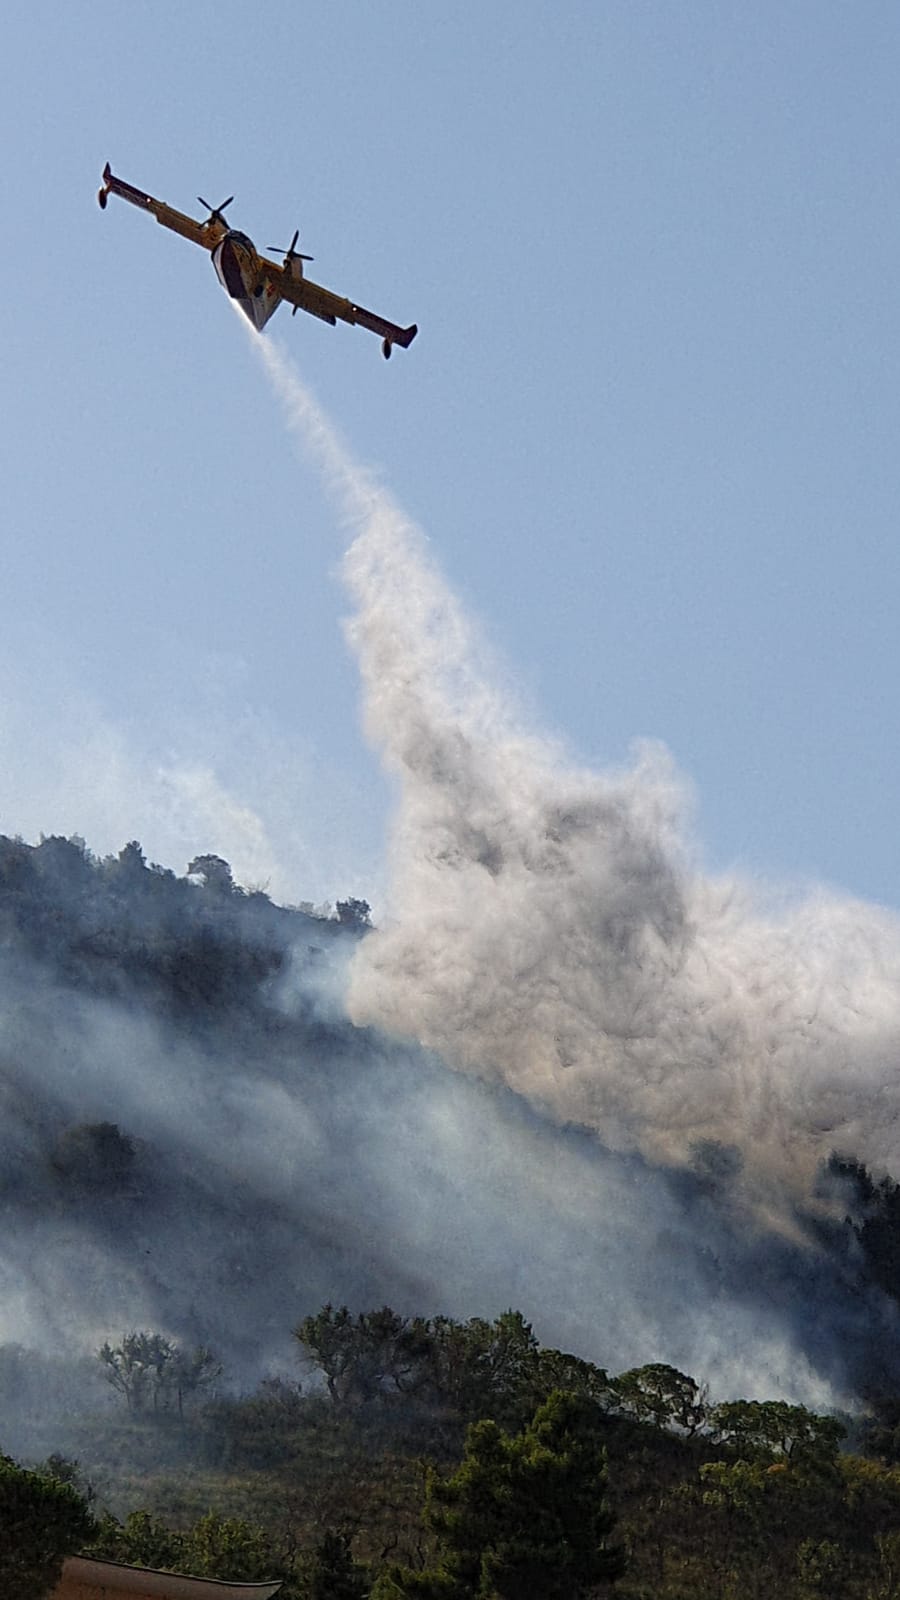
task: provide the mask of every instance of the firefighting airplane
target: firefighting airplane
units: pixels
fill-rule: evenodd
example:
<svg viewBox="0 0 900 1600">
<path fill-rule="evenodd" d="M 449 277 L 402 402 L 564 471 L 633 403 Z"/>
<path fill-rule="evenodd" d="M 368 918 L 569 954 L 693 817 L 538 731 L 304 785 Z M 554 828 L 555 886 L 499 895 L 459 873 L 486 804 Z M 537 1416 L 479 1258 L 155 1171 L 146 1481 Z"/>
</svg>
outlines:
<svg viewBox="0 0 900 1600">
<path fill-rule="evenodd" d="M 418 332 L 415 324 L 403 329 L 303 277 L 303 262 L 313 259 L 297 251 L 298 229 L 284 255 L 282 267 L 258 253 L 247 235 L 230 228 L 222 215 L 233 196 L 214 209 L 201 196 L 200 201 L 211 213 L 202 224 L 113 175 L 108 161 L 102 174 L 103 185 L 98 193 L 98 204 L 105 210 L 111 193 L 153 214 L 158 222 L 209 251 L 220 282 L 258 331 L 262 329 L 283 299 L 291 305 L 293 315 L 299 308 L 334 326 L 340 320 L 367 328 L 381 337 L 384 357 L 389 358 L 394 344 L 407 348 Z"/>
</svg>

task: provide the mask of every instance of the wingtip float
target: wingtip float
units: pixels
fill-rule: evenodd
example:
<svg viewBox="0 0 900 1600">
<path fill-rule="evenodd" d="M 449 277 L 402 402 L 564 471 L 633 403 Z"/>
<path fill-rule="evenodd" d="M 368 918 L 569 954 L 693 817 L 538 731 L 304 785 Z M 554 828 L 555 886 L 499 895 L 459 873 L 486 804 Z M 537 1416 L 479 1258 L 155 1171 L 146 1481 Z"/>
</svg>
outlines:
<svg viewBox="0 0 900 1600">
<path fill-rule="evenodd" d="M 406 349 L 418 333 L 417 326 L 401 327 L 312 282 L 304 276 L 303 262 L 313 259 L 297 250 L 298 229 L 280 265 L 260 254 L 247 235 L 230 227 L 223 214 L 233 196 L 214 208 L 200 198 L 210 215 L 200 223 L 115 176 L 106 162 L 97 199 L 102 210 L 106 208 L 111 193 L 151 213 L 159 223 L 209 251 L 220 283 L 259 332 L 283 300 L 292 306 L 292 315 L 299 309 L 335 326 L 338 320 L 369 329 L 381 338 L 383 355 L 389 359 L 394 344 Z"/>
</svg>

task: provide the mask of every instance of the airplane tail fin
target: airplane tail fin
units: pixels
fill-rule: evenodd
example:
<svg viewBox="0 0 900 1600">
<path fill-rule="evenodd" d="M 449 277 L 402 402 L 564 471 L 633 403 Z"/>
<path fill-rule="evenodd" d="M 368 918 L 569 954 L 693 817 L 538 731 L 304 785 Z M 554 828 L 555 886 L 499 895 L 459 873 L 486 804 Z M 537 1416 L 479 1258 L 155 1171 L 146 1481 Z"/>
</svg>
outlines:
<svg viewBox="0 0 900 1600">
<path fill-rule="evenodd" d="M 115 176 L 111 170 L 110 163 L 107 162 L 102 173 L 103 186 L 98 193 L 98 202 L 104 210 L 110 193 L 117 195 L 135 205 L 152 211 L 157 202 L 149 195 Z"/>
<path fill-rule="evenodd" d="M 358 324 L 381 336 L 383 342 L 382 347 L 385 358 L 389 357 L 394 343 L 406 349 L 412 341 L 418 330 L 415 324 L 402 328 L 357 305 L 347 302 L 347 320 Z"/>
<path fill-rule="evenodd" d="M 390 334 L 386 335 L 383 341 L 382 349 L 385 359 L 389 359 L 395 342 L 404 348 L 408 347 L 418 331 L 416 324 L 404 329 L 394 328 Z"/>
</svg>

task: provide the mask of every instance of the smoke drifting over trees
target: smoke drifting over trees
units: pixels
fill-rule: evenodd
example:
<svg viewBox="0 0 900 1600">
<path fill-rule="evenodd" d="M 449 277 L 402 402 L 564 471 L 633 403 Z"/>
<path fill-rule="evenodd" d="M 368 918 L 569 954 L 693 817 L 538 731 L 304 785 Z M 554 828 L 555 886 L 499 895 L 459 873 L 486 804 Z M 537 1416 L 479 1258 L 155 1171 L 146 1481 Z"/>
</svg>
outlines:
<svg viewBox="0 0 900 1600">
<path fill-rule="evenodd" d="M 28 1411 L 27 1367 L 118 1343 L 128 1328 L 152 1328 L 190 1348 L 212 1346 L 238 1382 L 293 1363 L 290 1329 L 307 1309 L 328 1300 L 455 1315 L 496 1315 L 509 1303 L 532 1308 L 542 1337 L 614 1369 L 659 1358 L 710 1377 L 719 1392 L 779 1392 L 812 1399 L 888 1386 L 896 1378 L 883 1364 L 896 1309 L 884 1268 L 894 1195 L 847 1162 L 819 1174 L 817 1187 L 768 1225 L 745 1199 L 738 1153 L 707 1141 L 684 1166 L 611 1151 L 588 1129 L 563 1126 L 513 1091 L 448 1069 L 434 1054 L 348 1021 L 341 989 L 378 932 L 367 930 L 362 906 L 333 919 L 280 908 L 213 872 L 181 878 L 146 863 L 136 843 L 105 862 L 93 859 L 81 842 L 50 838 L 35 846 L 0 839 L 0 924 L 3 953 L 3 1340 L 0 1385 Z M 46 1377 L 31 1405 L 46 1405 Z"/>
</svg>

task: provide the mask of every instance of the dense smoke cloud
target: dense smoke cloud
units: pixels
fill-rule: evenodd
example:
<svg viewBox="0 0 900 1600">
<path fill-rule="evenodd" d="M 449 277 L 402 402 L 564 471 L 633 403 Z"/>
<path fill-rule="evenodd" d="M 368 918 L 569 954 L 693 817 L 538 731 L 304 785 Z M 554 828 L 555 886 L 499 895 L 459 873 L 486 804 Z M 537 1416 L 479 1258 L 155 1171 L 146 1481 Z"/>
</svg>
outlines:
<svg viewBox="0 0 900 1600">
<path fill-rule="evenodd" d="M 716 1251 L 717 1294 L 706 1294 L 706 1337 L 695 1327 L 691 1338 L 719 1358 L 740 1343 L 729 1317 L 753 1273 L 760 1310 L 757 1374 L 769 1363 L 762 1349 L 778 1328 L 835 1376 L 842 1366 L 826 1353 L 837 1315 L 850 1386 L 870 1379 L 872 1351 L 895 1317 L 878 1295 L 860 1298 L 849 1321 L 853 1268 L 823 1262 L 823 1218 L 840 1219 L 853 1198 L 842 1185 L 822 1181 L 822 1164 L 836 1148 L 889 1172 L 900 1170 L 897 1059 L 900 1042 L 900 923 L 888 912 L 824 890 L 793 896 L 701 872 L 686 828 L 686 788 L 663 749 L 641 746 L 628 769 L 600 774 L 577 767 L 558 744 L 526 724 L 478 636 L 441 577 L 421 534 L 371 476 L 359 468 L 281 355 L 266 345 L 262 354 L 294 426 L 326 475 L 352 537 L 343 568 L 355 608 L 347 630 L 360 662 L 366 729 L 398 787 L 386 915 L 354 960 L 348 997 L 352 1019 L 429 1047 L 458 1068 L 519 1093 L 559 1126 L 591 1129 L 605 1148 L 641 1158 L 640 1190 L 655 1216 L 653 1166 L 688 1176 L 681 1198 L 703 1191 L 705 1214 L 686 1224 L 692 1251 Z M 676 1360 L 670 1299 L 660 1296 L 670 1334 L 658 1347 Z M 659 1237 L 658 1218 L 641 1235 L 645 1260 Z M 642 1268 L 632 1265 L 621 1286 L 631 1296 Z"/>
<path fill-rule="evenodd" d="M 884 911 L 821 891 L 793 904 L 767 903 L 737 879 L 708 879 L 693 867 L 683 824 L 685 790 L 664 750 L 645 745 L 629 770 L 600 775 L 575 767 L 554 742 L 524 727 L 416 530 L 386 493 L 358 468 L 278 353 L 266 346 L 266 359 L 294 420 L 319 455 L 355 535 L 343 565 L 356 610 L 347 630 L 361 662 L 367 729 L 399 783 L 387 916 L 355 962 L 350 997 L 353 1018 L 426 1043 L 456 1063 L 524 1093 L 558 1119 L 595 1128 L 607 1145 L 670 1161 L 686 1161 L 699 1140 L 739 1145 L 750 1180 L 807 1189 L 818 1164 L 836 1146 L 881 1166 L 900 1167 L 900 921 Z"/>
</svg>

